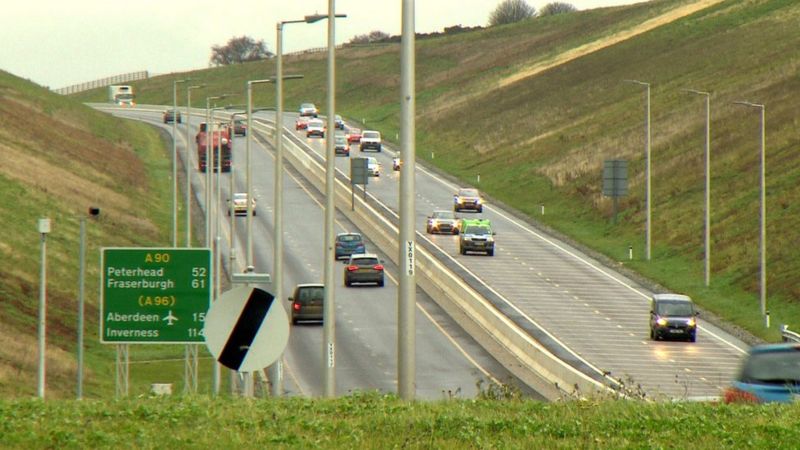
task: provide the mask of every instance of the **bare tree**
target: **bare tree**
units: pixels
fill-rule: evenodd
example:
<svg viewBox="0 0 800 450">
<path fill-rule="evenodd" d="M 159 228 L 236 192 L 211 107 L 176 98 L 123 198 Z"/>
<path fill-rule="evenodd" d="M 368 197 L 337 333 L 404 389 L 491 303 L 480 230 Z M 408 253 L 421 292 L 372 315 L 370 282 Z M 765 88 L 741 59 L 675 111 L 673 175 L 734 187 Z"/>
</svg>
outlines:
<svg viewBox="0 0 800 450">
<path fill-rule="evenodd" d="M 505 0 L 497 6 L 497 8 L 490 14 L 489 21 L 489 26 L 508 24 L 532 18 L 536 13 L 535 8 L 531 6 L 524 0 Z"/>
<path fill-rule="evenodd" d="M 551 2 L 542 7 L 539 11 L 538 15 L 539 17 L 559 14 L 573 12 L 578 9 L 570 3 L 562 2 Z"/>
<path fill-rule="evenodd" d="M 227 65 L 251 61 L 259 60 L 272 57 L 273 53 L 268 50 L 263 40 L 258 41 L 248 36 L 232 37 L 225 46 L 213 46 L 210 61 L 214 65 Z"/>
<path fill-rule="evenodd" d="M 366 44 L 374 42 L 380 42 L 386 40 L 391 36 L 389 34 L 378 30 L 374 30 L 367 34 L 358 35 L 353 37 L 349 42 L 351 44 Z"/>
</svg>

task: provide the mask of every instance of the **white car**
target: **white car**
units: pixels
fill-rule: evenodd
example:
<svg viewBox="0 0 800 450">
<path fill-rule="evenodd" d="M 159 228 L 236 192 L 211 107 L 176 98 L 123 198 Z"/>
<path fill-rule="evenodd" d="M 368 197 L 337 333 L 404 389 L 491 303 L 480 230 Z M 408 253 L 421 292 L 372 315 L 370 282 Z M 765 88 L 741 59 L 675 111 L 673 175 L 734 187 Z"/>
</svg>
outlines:
<svg viewBox="0 0 800 450">
<path fill-rule="evenodd" d="M 376 177 L 380 176 L 382 166 L 375 157 L 367 157 L 367 165 L 368 173 L 372 176 L 376 176 Z"/>
<path fill-rule="evenodd" d="M 239 192 L 233 194 L 233 211 L 235 215 L 247 215 L 247 204 L 248 194 L 245 192 Z M 256 214 L 256 202 L 254 197 L 251 202 L 252 213 L 254 217 Z M 230 203 L 229 202 L 228 209 L 228 214 L 230 217 L 231 213 Z"/>
<path fill-rule="evenodd" d="M 312 119 L 308 121 L 306 129 L 306 136 L 309 137 L 314 136 L 318 136 L 324 138 L 325 136 L 325 127 L 324 122 L 320 119 Z"/>
<path fill-rule="evenodd" d="M 316 106 L 312 103 L 302 103 L 299 109 L 300 116 L 304 116 L 317 117 L 318 113 Z"/>
<path fill-rule="evenodd" d="M 360 142 L 360 151 L 364 151 L 368 149 L 376 150 L 377 152 L 381 152 L 382 148 L 382 142 L 380 132 L 376 131 L 369 130 L 367 131 L 363 131 Z"/>
</svg>

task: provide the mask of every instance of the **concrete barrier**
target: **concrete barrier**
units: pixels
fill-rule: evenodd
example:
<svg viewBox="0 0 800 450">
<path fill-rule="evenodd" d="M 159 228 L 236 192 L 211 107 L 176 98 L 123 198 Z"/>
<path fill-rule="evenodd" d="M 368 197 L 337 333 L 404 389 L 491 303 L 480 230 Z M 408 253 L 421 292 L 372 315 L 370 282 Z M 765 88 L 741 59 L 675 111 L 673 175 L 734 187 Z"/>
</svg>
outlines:
<svg viewBox="0 0 800 450">
<path fill-rule="evenodd" d="M 576 394 L 582 395 L 608 389 L 603 382 L 601 374 L 595 374 L 594 378 L 580 371 L 558 358 L 449 269 L 424 246 L 418 245 L 416 259 L 416 283 L 482 345 L 517 377 L 550 400 L 557 400 Z M 351 210 L 351 196 L 350 185 L 344 179 L 344 174 L 339 173 L 336 180 L 335 199 L 337 209 L 366 234 L 395 264 L 399 265 L 398 227 L 378 210 L 382 205 L 372 206 L 379 202 L 368 194 L 366 202 L 359 194 L 355 196 L 355 209 Z M 286 162 L 294 167 L 321 192 L 325 192 L 325 179 L 323 161 L 303 148 L 302 141 L 291 135 L 284 142 L 284 155 Z"/>
</svg>

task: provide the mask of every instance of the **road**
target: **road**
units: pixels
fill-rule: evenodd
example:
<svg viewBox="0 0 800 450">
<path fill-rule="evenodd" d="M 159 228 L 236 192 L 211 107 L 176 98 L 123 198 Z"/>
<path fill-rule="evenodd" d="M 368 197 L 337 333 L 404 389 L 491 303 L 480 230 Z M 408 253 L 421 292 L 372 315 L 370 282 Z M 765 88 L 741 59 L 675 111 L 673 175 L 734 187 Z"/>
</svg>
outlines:
<svg viewBox="0 0 800 450">
<path fill-rule="evenodd" d="M 490 203 L 485 206 L 482 214 L 463 212 L 461 216 L 489 218 L 497 232 L 495 257 L 458 253 L 457 236 L 425 235 L 425 218 L 435 209 L 452 209 L 452 198 L 458 186 L 417 164 L 416 179 L 416 207 L 417 241 L 429 243 L 445 251 L 452 262 L 470 274 L 473 282 L 480 284 L 515 314 L 521 326 L 547 336 L 559 344 L 563 353 L 623 383 L 626 389 L 644 392 L 650 398 L 688 398 L 717 396 L 733 377 L 748 346 L 736 338 L 701 319 L 696 343 L 655 341 L 649 340 L 649 290 L 564 243 L 545 234 Z M 399 173 L 391 171 L 391 159 L 396 153 L 390 148 L 380 153 L 362 153 L 353 145 L 350 156 L 376 156 L 383 165 L 383 175 L 369 182 L 368 191 L 375 201 L 385 205 L 396 213 L 399 205 Z M 289 114 L 285 120 L 287 130 L 320 155 L 324 154 L 324 140 L 306 136 L 292 129 L 296 115 Z M 336 167 L 345 174 L 350 173 L 347 158 L 339 157 Z"/>
<path fill-rule="evenodd" d="M 346 288 L 336 276 L 336 392 L 341 395 L 355 391 L 376 390 L 383 392 L 396 392 L 397 384 L 397 296 L 396 267 L 383 255 L 387 268 L 387 284 L 382 288 L 367 286 Z M 453 397 L 476 397 L 479 382 L 485 387 L 488 381 L 519 385 L 513 377 L 422 292 L 418 292 L 417 316 L 416 385 L 417 398 L 438 399 Z M 323 269 L 323 201 L 320 193 L 309 187 L 298 173 L 289 170 L 284 189 L 284 291 L 287 298 L 296 283 L 321 282 Z M 284 355 L 285 394 L 317 397 L 323 394 L 322 366 L 323 362 L 322 328 L 320 324 L 300 324 L 292 327 L 290 340 Z M 252 164 L 254 193 L 257 200 L 257 215 L 253 220 L 254 260 L 257 272 L 270 272 L 272 261 L 272 214 L 274 155 L 261 139 L 254 139 Z M 232 221 L 224 212 L 219 217 L 224 262 L 230 270 L 241 272 L 244 267 L 246 217 L 236 217 Z M 232 175 L 236 192 L 245 191 L 244 166 L 245 138 L 236 137 L 233 150 L 234 174 L 220 174 L 222 198 L 218 206 L 223 212 Z M 162 124 L 161 113 L 143 107 L 134 109 L 113 109 L 115 115 L 140 120 L 171 132 L 173 126 Z M 204 207 L 205 174 L 197 172 L 196 155 L 191 144 L 191 183 L 196 200 Z M 185 155 L 185 128 L 187 119 L 184 114 L 184 123 L 178 126 L 178 155 Z M 341 215 L 337 215 L 336 231 L 359 231 Z M 200 119 L 192 118 L 190 122 L 193 137 Z M 524 394 L 537 398 L 542 397 L 520 385 Z M 231 259 L 227 246 L 233 246 L 235 259 Z"/>
</svg>

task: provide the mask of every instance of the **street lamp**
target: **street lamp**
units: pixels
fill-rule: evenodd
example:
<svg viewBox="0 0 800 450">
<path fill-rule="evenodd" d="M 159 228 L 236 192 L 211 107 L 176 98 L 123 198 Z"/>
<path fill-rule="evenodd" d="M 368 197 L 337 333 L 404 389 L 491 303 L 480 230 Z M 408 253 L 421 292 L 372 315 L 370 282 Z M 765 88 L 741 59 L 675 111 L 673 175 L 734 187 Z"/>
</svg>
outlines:
<svg viewBox="0 0 800 450">
<path fill-rule="evenodd" d="M 646 260 L 651 260 L 651 148 L 650 143 L 651 139 L 650 122 L 650 83 L 634 80 L 624 80 L 627 82 L 641 85 L 646 87 L 646 92 L 645 139 L 645 144 L 646 166 L 645 170 L 646 186 L 646 243 L 645 248 Z"/>
<path fill-rule="evenodd" d="M 173 82 L 173 99 L 172 122 L 172 193 L 172 246 L 177 248 L 177 137 L 177 117 L 178 113 L 177 106 L 177 84 L 186 82 L 191 80 L 188 77 L 187 79 L 175 80 Z"/>
<path fill-rule="evenodd" d="M 282 145 L 283 125 L 283 96 L 282 39 L 283 25 L 294 23 L 313 23 L 329 18 L 328 38 L 328 131 L 335 130 L 335 120 L 334 101 L 335 97 L 334 74 L 335 65 L 334 60 L 335 41 L 334 36 L 334 17 L 344 18 L 346 14 L 334 14 L 334 0 L 329 0 L 329 14 L 325 15 L 320 14 L 308 15 L 301 20 L 281 21 L 277 23 L 276 98 L 276 129 L 275 222 L 275 259 L 273 279 L 274 294 L 276 298 L 283 298 L 282 267 L 282 215 L 283 155 Z M 324 274 L 325 296 L 323 310 L 323 351 L 325 396 L 332 398 L 335 394 L 335 376 L 333 360 L 334 350 L 334 290 L 333 267 L 334 252 L 333 243 L 334 205 L 334 173 L 335 167 L 334 140 L 329 137 L 326 140 L 326 200 L 324 234 Z M 270 377 L 273 396 L 282 394 L 282 379 L 281 360 L 270 367 Z"/>
<path fill-rule="evenodd" d="M 399 258 L 400 264 L 398 302 L 398 395 L 405 400 L 413 400 L 415 396 L 415 308 L 416 304 L 415 289 L 415 213 L 415 184 L 414 180 L 415 166 L 415 62 L 414 50 L 415 42 L 414 0 L 402 0 L 401 68 L 401 149 L 400 197 L 399 208 Z"/>
<path fill-rule="evenodd" d="M 761 313 L 765 318 L 765 323 L 767 328 L 770 326 L 766 295 L 767 286 L 766 257 L 766 209 L 765 186 L 765 105 L 744 101 L 736 101 L 734 104 L 760 109 L 760 209 L 760 303 Z"/>
<path fill-rule="evenodd" d="M 705 255 L 704 280 L 707 287 L 710 285 L 710 210 L 711 206 L 710 201 L 710 108 L 710 93 L 708 92 L 691 89 L 684 89 L 685 92 L 701 95 L 705 97 L 706 115 L 705 144 L 705 218 L 704 233 Z"/>
<path fill-rule="evenodd" d="M 211 204 L 213 198 L 212 194 L 213 190 L 211 173 L 214 169 L 214 162 L 213 138 L 214 134 L 213 113 L 210 104 L 211 100 L 224 99 L 231 94 L 224 94 L 217 96 L 211 96 L 206 98 L 206 124 L 205 128 L 206 136 L 206 148 L 205 152 L 206 164 L 206 177 L 205 214 L 206 246 L 211 250 L 211 263 L 210 267 L 214 288 L 214 293 L 213 298 L 215 302 L 219 296 L 219 276 L 214 277 L 214 274 L 218 274 L 219 268 L 216 261 L 217 255 L 215 247 L 212 243 L 212 238 L 214 234 L 212 231 L 212 225 L 216 220 L 212 221 L 211 212 L 212 209 Z M 212 387 L 214 395 L 218 395 L 220 387 L 220 366 L 217 362 L 212 365 L 212 373 L 213 383 Z M 222 169 L 222 162 L 218 162 L 220 173 Z M 219 143 L 222 139 L 220 135 Z"/>
<path fill-rule="evenodd" d="M 190 150 L 191 146 L 190 142 L 191 106 L 191 90 L 198 89 L 205 87 L 205 85 L 196 85 L 192 86 L 187 86 L 187 103 L 186 146 L 185 152 L 186 186 L 185 194 L 186 200 L 186 247 L 189 248 L 192 246 L 191 241 L 191 231 L 192 227 L 191 212 L 191 162 L 190 164 L 191 158 Z"/>
<path fill-rule="evenodd" d="M 46 357 L 45 358 L 46 346 L 46 236 L 51 230 L 50 218 L 41 218 L 38 222 L 38 231 L 40 235 L 40 284 L 39 291 L 40 295 L 39 304 L 38 329 L 38 349 L 39 353 L 38 380 L 38 397 L 43 399 L 45 395 Z"/>
<path fill-rule="evenodd" d="M 247 114 L 246 148 L 246 187 L 248 198 L 248 206 L 246 222 L 246 267 L 254 267 L 253 261 L 252 234 L 252 213 L 251 209 L 252 187 L 252 168 L 251 164 L 252 158 L 252 152 L 251 148 L 252 142 L 252 115 L 253 111 L 252 104 L 252 86 L 255 84 L 268 83 L 274 81 L 269 79 L 251 80 L 247 82 Z"/>
<path fill-rule="evenodd" d="M 83 369 L 84 329 L 85 295 L 85 266 L 86 238 L 86 216 L 81 214 L 80 221 L 79 263 L 79 286 L 78 309 L 77 364 L 77 399 L 81 400 L 83 393 Z M 89 216 L 94 217 L 100 215 L 100 209 L 96 207 L 89 207 L 88 212 Z"/>
</svg>

